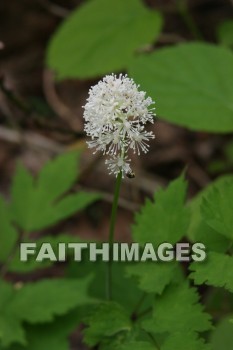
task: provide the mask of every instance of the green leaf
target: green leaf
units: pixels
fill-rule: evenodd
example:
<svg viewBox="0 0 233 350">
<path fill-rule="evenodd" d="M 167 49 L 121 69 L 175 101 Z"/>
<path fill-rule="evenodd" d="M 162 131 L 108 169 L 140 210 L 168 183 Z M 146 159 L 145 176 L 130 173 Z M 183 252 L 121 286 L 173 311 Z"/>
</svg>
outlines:
<svg viewBox="0 0 233 350">
<path fill-rule="evenodd" d="M 152 293 L 161 294 L 164 290 L 164 288 L 172 282 L 174 283 L 180 280 L 182 275 L 178 265 L 172 262 L 168 263 L 157 262 L 155 263 L 148 262 L 144 263 L 140 263 L 130 266 L 126 270 L 128 276 L 136 276 L 139 281 L 139 288 L 148 293 Z"/>
<path fill-rule="evenodd" d="M 0 262 L 5 262 L 12 251 L 17 241 L 18 235 L 17 231 L 15 229 L 12 225 L 10 221 L 10 214 L 8 209 L 2 197 L 0 197 Z"/>
<path fill-rule="evenodd" d="M 199 339 L 195 333 L 186 332 L 188 333 L 176 333 L 168 337 L 167 339 L 161 348 L 161 350 L 178 350 L 176 349 L 183 350 L 211 350 L 211 349 L 210 345 L 204 343 L 204 342 L 200 337 Z"/>
<path fill-rule="evenodd" d="M 53 37 L 49 45 L 47 55 L 47 62 L 48 66 L 57 72 L 59 78 L 85 78 L 94 77 L 109 73 L 126 69 L 134 56 L 136 50 L 155 41 L 161 29 L 162 20 L 158 12 L 147 9 L 140 0 L 89 0 L 76 10 L 72 14 L 60 27 Z"/>
<path fill-rule="evenodd" d="M 209 226 L 205 221 L 202 215 L 201 210 L 201 205 L 203 198 L 207 197 L 212 192 L 213 188 L 219 189 L 221 192 L 221 188 L 225 187 L 228 182 L 233 180 L 233 176 L 227 175 L 219 178 L 215 181 L 209 185 L 202 191 L 189 203 L 189 207 L 191 212 L 191 219 L 187 234 L 190 240 L 194 242 L 201 242 L 205 245 L 208 250 L 219 252 L 224 252 L 228 249 L 230 242 L 229 238 L 225 237 L 217 232 L 214 228 Z"/>
<path fill-rule="evenodd" d="M 228 350 L 232 350 L 233 348 L 233 324 L 229 322 L 231 321 L 229 317 L 219 322 L 214 330 L 211 334 L 210 338 L 210 342 L 212 346 L 212 350 L 223 350 L 221 349 Z"/>
<path fill-rule="evenodd" d="M 160 189 L 155 195 L 155 202 L 147 201 L 140 213 L 137 214 L 135 218 L 136 222 L 133 227 L 133 236 L 135 241 L 144 244 L 149 242 L 156 246 L 157 246 L 163 242 L 167 242 L 174 244 L 182 238 L 186 234 L 189 221 L 189 213 L 184 204 L 186 192 L 186 183 L 182 175 L 181 177 L 175 180 L 165 189 Z"/>
<path fill-rule="evenodd" d="M 62 315 L 76 307 L 83 304 L 88 303 L 93 300 L 87 295 L 87 289 L 91 279 L 89 277 L 83 280 L 73 280 L 61 279 L 45 280 L 38 282 L 28 284 L 18 290 L 14 298 L 11 302 L 8 308 L 17 318 L 33 324 L 35 323 L 48 322 L 52 322 L 55 316 Z"/>
<path fill-rule="evenodd" d="M 233 131 L 233 87 L 232 83 L 233 69 L 233 55 L 231 51 L 225 48 L 208 44 L 200 43 L 189 43 L 162 49 L 149 55 L 141 56 L 134 60 L 129 70 L 130 74 L 155 101 L 157 101 L 159 117 L 179 125 L 195 130 L 200 130 L 212 132 L 229 132 Z"/>
<path fill-rule="evenodd" d="M 25 321 L 33 324 L 37 323 L 50 322 L 54 320 L 55 316 L 63 315 L 77 307 L 94 301 L 90 298 L 87 293 L 88 284 L 90 283 L 90 277 L 83 280 L 69 280 L 63 279 L 45 280 L 40 282 L 30 283 L 24 286 L 13 288 L 10 284 L 0 281 L 1 298 L 0 301 L 0 341 L 3 347 L 9 346 L 13 343 L 18 343 L 26 346 L 25 330 L 21 324 Z"/>
<path fill-rule="evenodd" d="M 23 345 L 27 344 L 23 328 L 19 321 L 17 320 L 8 308 L 10 304 L 14 297 L 14 291 L 13 287 L 9 284 L 5 282 L 0 280 L 0 292 L 1 290 L 0 299 L 0 341 L 4 347 L 8 346 L 12 343 L 17 342 Z"/>
<path fill-rule="evenodd" d="M 151 343 L 143 341 L 131 341 L 119 346 L 116 350 L 149 350 L 155 350 L 155 347 Z"/>
<path fill-rule="evenodd" d="M 206 197 L 205 196 L 202 202 L 202 207 L 201 205 L 203 219 L 208 225 L 216 231 L 228 238 L 233 240 L 233 220 L 232 209 L 233 187 L 233 177 L 221 183 L 221 186 L 213 187 Z"/>
<path fill-rule="evenodd" d="M 195 289 L 190 287 L 185 281 L 183 284 L 171 286 L 165 290 L 162 296 L 156 297 L 154 305 L 154 310 L 152 318 L 144 321 L 143 326 L 147 331 L 157 333 L 162 333 L 166 332 L 171 333 L 182 333 L 184 334 L 192 332 L 202 332 L 211 329 L 210 319 L 210 315 L 204 313 L 202 305 L 198 303 L 199 297 Z"/>
<path fill-rule="evenodd" d="M 85 314 L 85 308 L 78 308 L 66 315 L 58 318 L 51 324 L 33 325 L 29 325 L 25 326 L 27 338 L 27 345 L 23 346 L 15 344 L 6 349 L 8 350 L 39 350 L 43 349 L 56 350 L 70 350 L 69 338 L 68 338 L 71 332 L 75 331 L 83 318 Z M 4 349 L 0 343 L 0 350 Z"/>
<path fill-rule="evenodd" d="M 13 219 L 20 227 L 24 232 L 28 233 L 35 230 L 40 230 L 55 224 L 82 209 L 100 197 L 96 194 L 80 192 L 63 197 L 65 194 L 74 184 L 78 174 L 77 161 L 78 154 L 75 152 L 71 152 L 62 155 L 47 164 L 41 171 L 38 176 L 37 181 L 34 181 L 28 171 L 21 166 L 19 166 L 15 175 L 12 188 L 12 195 L 13 201 L 11 209 Z"/>
<path fill-rule="evenodd" d="M 220 43 L 225 46 L 232 47 L 233 47 L 233 20 L 227 20 L 220 24 L 217 29 L 217 36 Z"/>
<path fill-rule="evenodd" d="M 85 323 L 89 326 L 84 332 L 84 340 L 88 345 L 93 346 L 104 340 L 106 338 L 112 337 L 123 331 L 127 331 L 131 330 L 131 323 L 128 315 L 125 311 L 123 307 L 118 304 L 114 302 L 107 302 L 98 305 L 93 311 L 89 317 L 87 318 Z"/>
<path fill-rule="evenodd" d="M 134 279 L 129 279 L 125 277 L 125 271 L 126 267 L 130 265 L 129 263 L 113 262 L 112 267 L 112 274 L 114 277 L 112 283 L 112 292 L 113 300 L 120 304 L 124 307 L 127 312 L 132 313 L 138 303 L 138 301 L 141 297 L 142 293 Z M 93 262 L 95 263 L 89 261 L 88 254 L 84 254 L 82 261 L 78 265 L 74 262 L 70 263 L 68 269 L 68 277 L 77 278 L 82 278 L 89 275 L 94 275 L 89 288 L 89 295 L 96 299 L 105 300 L 106 296 L 106 263 L 101 261 Z M 152 297 L 148 297 L 145 303 L 145 307 L 149 307 Z"/>
<path fill-rule="evenodd" d="M 190 278 L 194 279 L 196 284 L 201 284 L 205 283 L 205 284 L 217 287 L 223 287 L 232 292 L 233 292 L 233 257 L 219 253 L 214 252 L 210 252 L 207 256 L 207 261 L 200 263 L 192 263 L 189 270 L 194 271 L 190 274 Z"/>
</svg>

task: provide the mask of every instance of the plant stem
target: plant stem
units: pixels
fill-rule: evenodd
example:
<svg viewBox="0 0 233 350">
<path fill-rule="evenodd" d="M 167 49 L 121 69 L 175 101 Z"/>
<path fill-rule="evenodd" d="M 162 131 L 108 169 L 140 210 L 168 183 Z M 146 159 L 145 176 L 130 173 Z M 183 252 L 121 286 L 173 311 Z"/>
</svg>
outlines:
<svg viewBox="0 0 233 350">
<path fill-rule="evenodd" d="M 144 292 L 138 302 L 132 313 L 132 317 L 133 321 L 135 319 L 137 319 L 137 315 L 147 296 L 147 294 L 148 293 Z"/>
<path fill-rule="evenodd" d="M 199 40 L 203 40 L 203 37 L 193 18 L 188 9 L 188 7 L 187 0 L 178 0 L 177 6 L 180 13 L 187 27 L 195 39 Z"/>
<path fill-rule="evenodd" d="M 118 173 L 116 183 L 115 185 L 114 196 L 112 207 L 110 223 L 109 236 L 109 241 L 110 252 L 109 261 L 107 266 L 107 270 L 106 289 L 107 299 L 110 300 L 112 299 L 112 253 L 111 249 L 114 242 L 114 237 L 116 218 L 117 211 L 119 196 L 122 178 L 122 171 Z"/>
</svg>

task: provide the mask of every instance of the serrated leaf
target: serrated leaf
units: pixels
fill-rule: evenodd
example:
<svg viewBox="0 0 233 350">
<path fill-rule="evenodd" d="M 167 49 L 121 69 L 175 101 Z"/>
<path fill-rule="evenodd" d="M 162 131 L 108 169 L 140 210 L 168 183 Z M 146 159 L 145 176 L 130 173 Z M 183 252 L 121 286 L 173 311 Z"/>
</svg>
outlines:
<svg viewBox="0 0 233 350">
<path fill-rule="evenodd" d="M 195 289 L 190 287 L 187 282 L 185 282 L 179 285 L 170 286 L 160 297 L 156 297 L 154 305 L 154 309 L 152 318 L 143 322 L 143 327 L 150 332 L 162 333 L 166 332 L 171 333 L 182 333 L 184 334 L 192 332 L 202 332 L 211 329 L 210 317 L 207 313 L 203 312 L 202 304 L 198 303 L 199 297 Z"/>
<path fill-rule="evenodd" d="M 139 288 L 148 293 L 152 293 L 161 294 L 164 290 L 164 288 L 172 282 L 174 283 L 180 280 L 182 275 L 180 270 L 178 264 L 174 263 L 163 263 L 157 262 L 155 263 L 147 262 L 145 263 L 140 263 L 130 266 L 126 270 L 128 276 L 135 276 L 139 281 Z"/>
<path fill-rule="evenodd" d="M 161 17 L 158 12 L 147 9 L 140 0 L 104 0 L 90 0 L 85 3 L 72 14 L 60 27 L 53 37 L 49 45 L 47 55 L 47 62 L 48 66 L 57 72 L 59 78 L 67 78 L 69 77 L 82 78 L 94 77 L 109 73 L 126 69 L 135 54 L 136 49 L 151 43 L 157 38 L 161 28 Z"/>
<path fill-rule="evenodd" d="M 5 282 L 0 280 L 0 341 L 4 347 L 8 346 L 12 343 L 16 342 L 20 343 L 24 345 L 26 344 L 26 340 L 25 335 L 23 328 L 18 320 L 14 318 L 11 313 L 8 309 L 8 305 L 10 304 L 14 297 L 14 291 L 13 287 L 9 284 Z"/>
<path fill-rule="evenodd" d="M 228 350 L 232 350 L 233 348 L 233 325 L 230 321 L 230 317 L 227 317 L 227 318 L 220 321 L 216 326 L 216 327 L 210 336 L 210 342 L 212 346 L 212 350 L 223 350 L 221 349 Z"/>
<path fill-rule="evenodd" d="M 0 197 L 0 262 L 5 262 L 12 251 L 17 241 L 18 235 L 17 231 L 16 230 L 13 226 L 10 220 L 10 216 L 9 211 L 2 197 Z"/>
<path fill-rule="evenodd" d="M 233 20 L 227 20 L 220 24 L 217 29 L 217 36 L 220 43 L 225 46 L 232 47 L 233 47 Z"/>
<path fill-rule="evenodd" d="M 89 326 L 84 330 L 84 340 L 88 345 L 93 346 L 104 340 L 106 338 L 112 337 L 123 331 L 129 331 L 132 326 L 128 315 L 125 311 L 123 307 L 118 304 L 114 302 L 107 302 L 98 305 L 93 311 L 89 317 L 87 318 L 85 323 Z"/>
<path fill-rule="evenodd" d="M 84 208 L 89 204 L 99 198 L 98 194 L 80 192 L 63 197 L 65 193 L 69 190 L 74 183 L 78 173 L 77 162 L 78 153 L 74 152 L 70 152 L 62 155 L 51 161 L 41 170 L 36 181 L 32 177 L 27 170 L 19 166 L 15 175 L 12 188 L 12 197 L 13 201 L 11 209 L 13 219 L 26 234 L 35 230 L 40 230 L 49 226 L 53 225 L 59 221 L 64 219 Z"/>
<path fill-rule="evenodd" d="M 92 300 L 87 293 L 88 286 L 90 282 L 90 278 L 89 277 L 83 280 L 73 280 L 61 279 L 45 280 L 33 283 L 29 283 L 17 291 L 14 298 L 11 302 L 8 308 L 16 318 L 32 323 L 51 322 L 55 316 L 62 315 L 80 305 L 91 302 Z"/>
<path fill-rule="evenodd" d="M 44 325 L 35 325 L 33 326 L 29 325 L 25 326 L 27 338 L 27 345 L 23 346 L 15 344 L 6 349 L 9 350 L 39 350 L 43 349 L 56 350 L 70 350 L 70 346 L 69 335 L 78 327 L 86 312 L 85 308 L 78 308 L 73 311 L 65 316 L 60 317 L 56 319 L 53 323 Z M 4 349 L 0 343 L 0 350 Z"/>
<path fill-rule="evenodd" d="M 26 346 L 26 342 L 25 331 L 22 325 L 24 321 L 32 324 L 50 322 L 54 320 L 55 316 L 64 315 L 78 306 L 92 303 L 93 299 L 88 296 L 87 290 L 90 282 L 90 277 L 82 280 L 69 280 L 63 279 L 45 280 L 40 282 L 30 283 L 22 287 L 18 286 L 14 288 L 10 284 L 0 281 L 0 312 L 0 342 L 3 347 L 7 347 L 14 343 L 18 343 Z"/>
<path fill-rule="evenodd" d="M 191 213 L 191 218 L 190 223 L 187 234 L 189 238 L 194 242 L 202 242 L 206 246 L 208 250 L 213 251 L 220 252 L 224 252 L 228 249 L 230 242 L 229 238 L 225 237 L 211 227 L 205 222 L 201 212 L 201 204 L 204 197 L 208 197 L 208 195 L 212 192 L 213 188 L 221 189 L 227 183 L 230 181 L 233 181 L 233 176 L 229 175 L 225 175 L 220 177 L 209 185 L 195 197 L 190 201 L 189 206 Z"/>
<path fill-rule="evenodd" d="M 204 198 L 202 202 L 201 210 L 203 219 L 208 225 L 216 231 L 228 238 L 233 240 L 233 220 L 232 209 L 233 187 L 233 177 L 221 183 L 221 186 L 213 187 L 211 191 Z"/>
<path fill-rule="evenodd" d="M 158 102 L 157 112 L 160 117 L 173 123 L 195 130 L 200 130 L 212 132 L 229 132 L 233 131 L 233 87 L 232 83 L 233 69 L 233 55 L 231 51 L 225 48 L 208 44 L 200 43 L 188 43 L 162 49 L 149 55 L 141 56 L 134 60 L 129 70 L 130 74 L 154 100 Z"/>
<path fill-rule="evenodd" d="M 233 292 L 233 257 L 219 253 L 214 252 L 210 252 L 207 256 L 207 261 L 200 263 L 192 263 L 189 270 L 194 271 L 190 274 L 190 278 L 194 279 L 195 283 L 199 285 L 205 283 L 205 284 L 217 287 L 223 287 L 232 292 Z"/>
<path fill-rule="evenodd" d="M 189 333 L 176 333 L 168 337 L 167 339 L 161 348 L 161 350 L 178 350 L 176 349 L 183 350 L 210 350 L 212 349 L 210 345 L 205 343 L 202 338 L 198 338 L 196 334 L 188 332 Z"/>
<path fill-rule="evenodd" d="M 186 193 L 186 183 L 182 175 L 181 177 L 171 182 L 169 186 L 165 189 L 160 189 L 155 195 L 155 202 L 147 201 L 135 218 L 136 222 L 133 227 L 133 239 L 141 244 L 151 243 L 155 246 L 157 246 L 163 242 L 167 242 L 174 244 L 182 238 L 186 234 L 189 221 L 189 213 L 184 204 Z"/>
</svg>

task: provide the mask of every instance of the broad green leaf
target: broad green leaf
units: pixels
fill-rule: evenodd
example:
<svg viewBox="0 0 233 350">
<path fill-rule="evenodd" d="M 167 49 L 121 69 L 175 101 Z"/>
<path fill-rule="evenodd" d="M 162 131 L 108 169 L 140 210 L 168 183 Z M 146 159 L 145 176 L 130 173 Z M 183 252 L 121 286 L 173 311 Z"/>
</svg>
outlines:
<svg viewBox="0 0 233 350">
<path fill-rule="evenodd" d="M 19 321 L 15 318 L 14 313 L 12 314 L 8 307 L 13 299 L 15 291 L 11 285 L 5 282 L 0 280 L 0 340 L 1 344 L 5 347 L 9 346 L 12 343 L 17 342 L 24 345 L 26 344 L 26 340 L 24 331 L 22 326 Z"/>
<path fill-rule="evenodd" d="M 216 231 L 228 238 L 233 240 L 233 214 L 232 216 L 233 211 L 232 207 L 233 189 L 233 178 L 222 182 L 221 186 L 213 187 L 206 197 L 205 195 L 201 207 L 203 220 L 212 228 Z"/>
<path fill-rule="evenodd" d="M 194 333 L 189 332 L 185 333 L 176 333 L 168 337 L 167 339 L 161 348 L 161 350 L 208 350 L 212 350 L 211 346 L 208 344 L 204 343 L 203 339 L 196 337 L 198 336 Z"/>
<path fill-rule="evenodd" d="M 30 212 L 32 204 L 33 192 L 34 186 L 34 182 L 33 178 L 29 172 L 19 163 L 13 179 L 12 190 L 12 199 L 13 203 L 11 208 L 12 216 L 15 221 L 20 228 L 26 230 L 30 227 Z"/>
<path fill-rule="evenodd" d="M 6 205 L 5 202 L 1 196 L 0 199 L 0 262 L 5 262 L 11 253 L 17 241 L 18 235 L 17 231 L 16 230 L 13 226 L 10 220 L 10 215 L 9 210 Z"/>
<path fill-rule="evenodd" d="M 8 350 L 40 350 L 44 349 L 55 350 L 70 350 L 70 342 L 68 338 L 73 331 L 75 331 L 80 324 L 85 314 L 85 308 L 78 308 L 66 315 L 58 318 L 51 324 L 33 325 L 28 325 L 25 327 L 27 339 L 27 345 L 23 346 L 15 344 L 6 349 Z M 0 350 L 4 349 L 0 343 Z"/>
<path fill-rule="evenodd" d="M 158 12 L 146 8 L 143 4 L 141 0 L 90 0 L 85 2 L 82 6 L 72 13 L 70 17 L 64 21 L 53 37 L 48 47 L 47 60 L 48 66 L 57 72 L 59 78 L 83 78 L 96 77 L 104 74 L 126 69 L 134 56 L 137 49 L 154 42 L 158 35 L 161 29 L 162 20 Z"/>
<path fill-rule="evenodd" d="M 202 332 L 211 329 L 210 317 L 207 313 L 203 312 L 203 307 L 198 301 L 199 297 L 195 289 L 191 287 L 185 282 L 177 286 L 171 286 L 165 290 L 161 297 L 156 297 L 154 305 L 154 309 L 152 318 L 144 321 L 143 325 L 146 330 L 150 332 L 162 333 L 167 332 L 172 334 L 180 332 L 184 334 L 192 332 Z"/>
<path fill-rule="evenodd" d="M 132 326 L 131 327 L 131 322 L 128 315 L 125 311 L 123 307 L 118 304 L 114 302 L 107 302 L 98 305 L 91 313 L 91 315 L 87 318 L 85 323 L 89 326 L 84 330 L 84 340 L 88 345 L 93 346 L 104 340 L 106 338 L 112 337 L 123 331 L 130 331 Z"/>
<path fill-rule="evenodd" d="M 233 325 L 230 321 L 229 317 L 225 319 L 220 321 L 216 326 L 210 337 L 210 342 L 212 346 L 212 350 L 223 350 L 221 349 L 228 350 L 232 350 L 233 348 Z"/>
<path fill-rule="evenodd" d="M 152 293 L 161 294 L 164 290 L 164 288 L 172 282 L 174 283 L 180 280 L 182 275 L 178 265 L 172 262 L 168 263 L 156 262 L 146 262 L 142 263 L 138 263 L 134 265 L 130 266 L 126 269 L 128 276 L 135 276 L 139 281 L 139 288 L 148 293 Z"/>
<path fill-rule="evenodd" d="M 208 195 L 212 192 L 213 188 L 218 188 L 221 192 L 221 188 L 226 186 L 225 184 L 229 182 L 229 181 L 233 181 L 233 176 L 227 175 L 219 178 L 215 181 L 210 184 L 193 199 L 190 201 L 189 206 L 191 213 L 191 218 L 190 223 L 187 234 L 189 238 L 194 242 L 202 242 L 206 246 L 208 250 L 219 252 L 224 252 L 228 249 L 230 242 L 229 238 L 222 235 L 214 229 L 207 224 L 202 216 L 201 209 L 201 204 L 204 197 L 208 197 Z"/>
<path fill-rule="evenodd" d="M 192 263 L 189 270 L 193 271 L 190 276 L 190 278 L 194 279 L 195 283 L 199 285 L 205 283 L 205 284 L 217 287 L 223 287 L 232 292 L 233 292 L 233 257 L 219 253 L 214 252 L 210 252 L 207 256 L 207 260 L 202 263 Z"/>
<path fill-rule="evenodd" d="M 232 47 L 233 47 L 233 20 L 227 20 L 220 24 L 217 29 L 217 36 L 220 43 L 225 46 Z"/>
<path fill-rule="evenodd" d="M 147 200 L 145 204 L 135 218 L 136 222 L 133 227 L 133 237 L 135 241 L 144 244 L 149 242 L 156 246 L 157 246 L 163 242 L 167 242 L 174 244 L 186 235 L 189 221 L 189 213 L 184 204 L 186 193 L 186 183 L 182 175 L 181 177 L 175 180 L 165 189 L 160 189 L 155 195 L 155 201 Z"/>
<path fill-rule="evenodd" d="M 11 209 L 13 219 L 20 227 L 25 234 L 35 230 L 40 230 L 52 225 L 72 215 L 85 207 L 100 197 L 96 194 L 80 192 L 63 197 L 67 191 L 73 186 L 78 174 L 77 159 L 78 155 L 75 151 L 61 155 L 47 164 L 40 172 L 35 182 L 28 171 L 21 166 L 18 168 L 14 178 L 12 189 L 12 197 L 13 201 Z"/>
<path fill-rule="evenodd" d="M 157 103 L 158 113 L 159 117 L 179 125 L 195 130 L 200 130 L 212 132 L 229 132 L 233 131 L 233 86 L 232 82 L 233 70 L 233 55 L 231 51 L 225 48 L 208 44 L 200 43 L 189 43 L 162 49 L 149 55 L 141 56 L 134 60 L 130 68 L 129 73 Z"/>
<path fill-rule="evenodd" d="M 22 324 L 25 321 L 32 324 L 50 322 L 54 320 L 55 316 L 64 315 L 79 306 L 87 305 L 93 302 L 93 299 L 88 296 L 87 290 L 90 282 L 90 277 L 80 280 L 55 279 L 49 280 L 44 280 L 39 282 L 31 283 L 22 286 L 16 285 L 15 289 L 14 287 L 0 280 L 0 342 L 3 347 L 7 347 L 14 343 L 18 343 L 23 345 L 27 344 L 25 335 L 25 331 Z"/>
<path fill-rule="evenodd" d="M 80 157 L 80 153 L 74 152 L 65 153 L 49 162 L 43 167 L 38 176 L 37 186 L 39 187 L 41 192 L 43 192 L 47 200 L 54 201 L 68 191 L 75 182 L 79 175 L 78 162 Z"/>
<path fill-rule="evenodd" d="M 16 318 L 26 321 L 33 324 L 36 323 L 49 322 L 53 321 L 54 317 L 59 315 L 63 315 L 74 308 L 91 302 L 92 300 L 87 293 L 88 286 L 90 282 L 90 278 L 89 277 L 83 280 L 77 280 L 55 279 L 41 281 L 27 284 L 18 290 L 8 307 L 8 310 L 14 314 Z"/>
</svg>

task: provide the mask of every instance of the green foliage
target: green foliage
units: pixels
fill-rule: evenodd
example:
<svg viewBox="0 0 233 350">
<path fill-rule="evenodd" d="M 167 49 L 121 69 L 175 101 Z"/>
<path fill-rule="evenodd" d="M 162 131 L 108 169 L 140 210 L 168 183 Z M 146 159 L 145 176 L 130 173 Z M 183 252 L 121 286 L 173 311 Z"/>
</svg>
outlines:
<svg viewBox="0 0 233 350">
<path fill-rule="evenodd" d="M 214 252 L 210 252 L 207 259 L 204 263 L 200 264 L 196 263 L 193 263 L 190 268 L 192 272 L 189 278 L 193 278 L 196 284 L 201 285 L 199 284 L 204 284 L 211 285 L 217 287 L 223 287 L 232 292 L 233 292 L 233 257 L 226 255 Z"/>
<path fill-rule="evenodd" d="M 233 97 L 233 87 L 232 83 L 233 69 L 233 53 L 228 49 L 208 44 L 198 43 L 190 43 L 162 49 L 154 53 L 145 56 L 141 55 L 131 63 L 129 72 L 148 94 L 153 97 L 155 101 L 159 101 L 158 106 L 158 112 L 159 116 L 169 121 L 179 125 L 187 127 L 193 130 L 201 130 L 213 132 L 229 132 L 233 131 L 233 110 L 231 102 Z"/>
<path fill-rule="evenodd" d="M 143 321 L 143 325 L 146 330 L 153 333 L 162 333 L 167 332 L 172 334 L 177 333 L 184 334 L 194 332 L 202 332 L 211 329 L 210 317 L 207 313 L 203 312 L 203 307 L 198 302 L 199 297 L 195 289 L 190 287 L 186 281 L 177 286 L 171 286 L 167 289 L 165 291 L 162 296 L 157 296 L 153 306 L 154 311 L 151 319 Z"/>
<path fill-rule="evenodd" d="M 221 235 L 213 226 L 211 228 L 208 224 L 206 219 L 203 215 L 203 211 L 201 207 L 203 200 L 211 195 L 212 191 L 217 191 L 221 192 L 227 190 L 228 183 L 233 183 L 233 176 L 229 175 L 221 177 L 212 183 L 208 186 L 201 192 L 189 203 L 189 207 L 191 211 L 191 219 L 187 235 L 193 242 L 197 241 L 201 242 L 206 245 L 207 249 L 211 251 L 222 252 L 226 251 L 230 244 L 230 239 L 225 236 Z"/>
<path fill-rule="evenodd" d="M 114 275 L 113 284 L 113 300 L 119 303 L 129 313 L 131 313 L 135 307 L 141 297 L 141 290 L 137 287 L 137 283 L 132 279 L 126 278 L 126 272 L 125 272 L 130 265 L 129 263 L 113 262 L 112 270 Z M 106 265 L 104 262 L 100 261 L 95 262 L 95 263 L 88 261 L 88 257 L 84 255 L 83 260 L 78 265 L 74 262 L 69 264 L 68 273 L 68 277 L 75 278 L 84 278 L 84 277 L 92 274 L 93 278 L 90 284 L 89 291 L 90 296 L 97 299 L 101 300 L 105 300 L 106 294 Z M 148 306 L 151 301 L 149 297 L 146 306 Z"/>
<path fill-rule="evenodd" d="M 186 183 L 182 175 L 181 177 L 175 180 L 165 189 L 161 189 L 155 193 L 154 201 L 147 200 L 145 205 L 141 210 L 141 212 L 136 215 L 136 222 L 133 228 L 133 237 L 135 241 L 144 244 L 150 242 L 155 246 L 157 246 L 163 242 L 167 242 L 174 244 L 180 240 L 186 234 L 189 221 L 189 213 L 184 204 L 186 193 Z"/>
<path fill-rule="evenodd" d="M 0 322 L 0 341 L 4 347 L 8 346 L 15 342 L 25 345 L 27 344 L 25 333 L 22 322 L 26 321 L 33 324 L 35 323 L 50 322 L 53 320 L 55 315 L 62 315 L 78 306 L 92 301 L 87 294 L 87 289 L 90 279 L 87 279 L 78 281 L 62 279 L 46 280 L 17 287 L 17 288 L 3 281 L 0 282 L 1 292 L 1 302 L 0 307 L 1 311 Z"/>
<path fill-rule="evenodd" d="M 57 317 L 55 322 L 38 325 L 26 325 L 27 345 L 23 346 L 19 344 L 15 344 L 7 348 L 9 350 L 39 350 L 43 349 L 56 350 L 70 350 L 70 343 L 68 338 L 73 331 L 75 331 L 80 324 L 85 315 L 87 311 L 87 306 L 84 307 L 79 307 L 65 315 L 61 317 Z M 4 349 L 0 343 L 0 350 Z"/>
<path fill-rule="evenodd" d="M 103 341 L 107 338 L 111 337 L 123 331 L 129 331 L 131 328 L 131 323 L 128 315 L 122 307 L 118 304 L 113 302 L 103 303 L 97 306 L 96 308 L 86 320 L 86 324 L 88 325 L 84 333 L 84 339 L 87 344 L 91 346 L 97 345 L 98 343 Z"/>
<path fill-rule="evenodd" d="M 10 219 L 10 214 L 6 205 L 2 197 L 0 197 L 0 243 L 1 241 L 0 248 L 0 262 L 3 262 L 7 259 L 11 252 L 12 247 L 16 244 L 18 235 L 16 230 L 13 226 Z"/>
<path fill-rule="evenodd" d="M 212 350 L 211 346 L 208 344 L 204 343 L 204 341 L 200 338 L 198 338 L 196 334 L 187 332 L 188 333 L 182 334 L 184 333 L 176 333 L 168 337 L 168 338 L 163 345 L 161 349 L 162 350 L 175 350 L 179 349 L 179 350 L 183 349 L 194 350 Z"/>
<path fill-rule="evenodd" d="M 181 280 L 182 275 L 180 270 L 178 264 L 174 263 L 169 263 L 156 262 L 158 263 L 150 262 L 139 263 L 134 265 L 127 268 L 127 276 L 135 276 L 139 281 L 139 288 L 144 291 L 148 293 L 162 294 L 166 286 L 171 283 L 175 283 Z"/>
<path fill-rule="evenodd" d="M 228 20 L 221 23 L 217 29 L 217 36 L 219 41 L 222 45 L 227 46 L 232 48 L 233 46 L 233 20 Z"/>
<path fill-rule="evenodd" d="M 150 11 L 143 5 L 141 0 L 89 0 L 74 12 L 60 27 L 53 37 L 48 47 L 47 62 L 48 66 L 57 72 L 59 78 L 86 78 L 99 76 L 103 74 L 126 69 L 129 65 L 137 50 L 144 46 L 153 42 L 157 37 L 161 28 L 161 16 L 155 11 Z"/>
<path fill-rule="evenodd" d="M 221 187 L 213 187 L 209 193 L 204 197 L 201 208 L 202 210 L 202 215 L 205 222 L 212 228 L 219 233 L 228 238 L 233 240 L 233 220 L 232 209 L 233 187 L 233 180 L 232 178 L 221 183 Z"/>
<path fill-rule="evenodd" d="M 225 350 L 231 350 L 233 347 L 233 325 L 230 321 L 230 320 L 229 316 L 219 322 L 211 335 L 210 340 L 210 342 L 212 346 L 212 350 L 220 350 L 224 349 Z"/>
<path fill-rule="evenodd" d="M 67 191 L 73 186 L 78 176 L 77 157 L 77 152 L 71 152 L 66 154 L 62 155 L 46 165 L 41 171 L 36 181 L 26 169 L 20 165 L 17 169 L 13 182 L 12 191 L 12 203 L 11 207 L 12 217 L 14 221 L 21 229 L 25 233 L 46 228 L 72 215 L 78 211 L 84 208 L 99 197 L 95 194 L 81 192 L 64 196 Z M 23 197 L 23 206 L 22 204 Z"/>
</svg>

